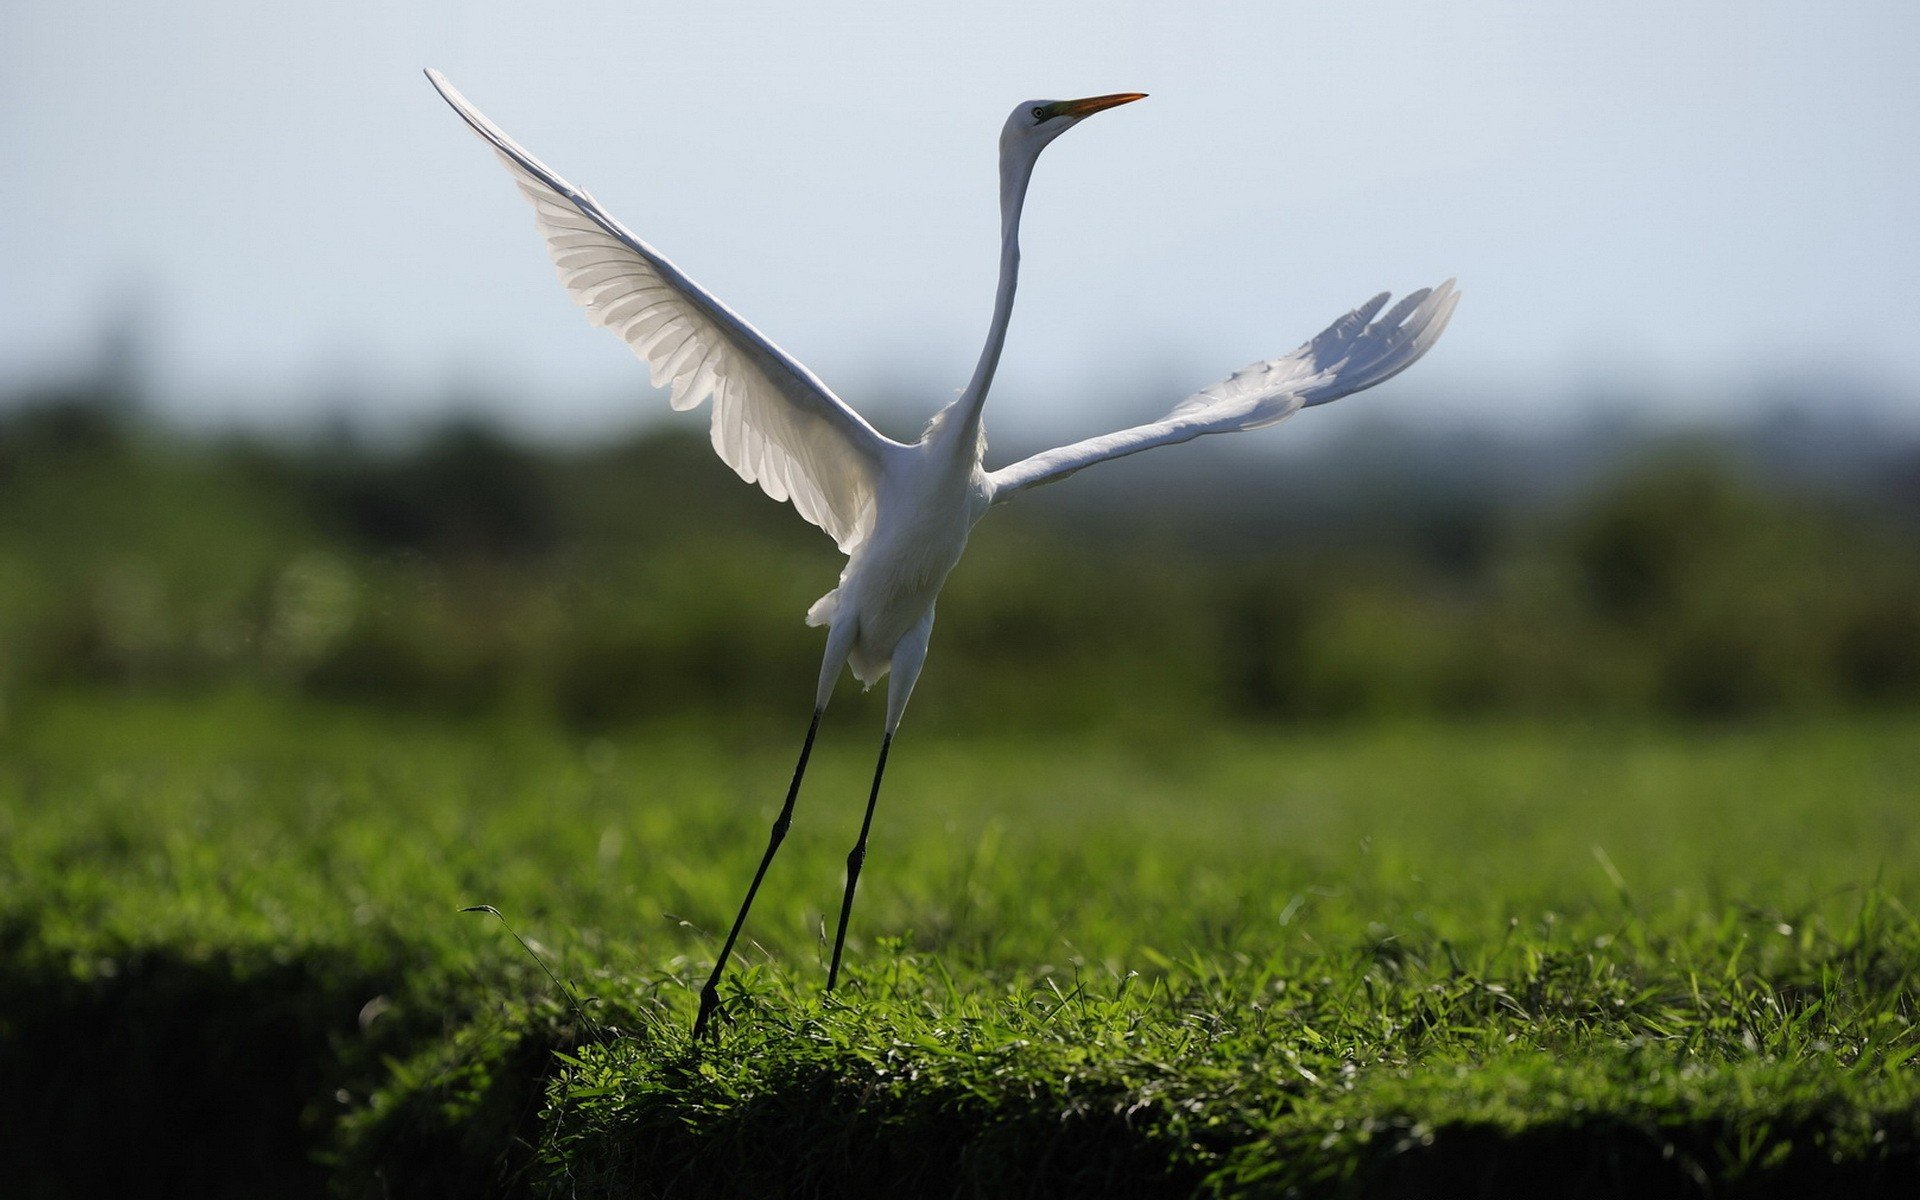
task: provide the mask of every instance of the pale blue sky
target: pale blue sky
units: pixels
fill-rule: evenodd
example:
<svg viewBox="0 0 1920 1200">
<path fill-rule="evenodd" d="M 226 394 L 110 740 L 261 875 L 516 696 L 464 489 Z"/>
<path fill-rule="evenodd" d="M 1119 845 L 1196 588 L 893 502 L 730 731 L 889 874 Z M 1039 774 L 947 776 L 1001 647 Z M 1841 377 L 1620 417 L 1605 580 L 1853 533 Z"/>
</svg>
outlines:
<svg viewBox="0 0 1920 1200">
<path fill-rule="evenodd" d="M 1583 394 L 1645 390 L 1692 412 L 1734 409 L 1778 379 L 1861 381 L 1909 404 L 1920 398 L 1920 337 L 1908 306 L 1920 272 L 1920 6 L 1911 3 L 1158 5 L 1062 2 L 948 5 L 349 3 L 278 5 L 212 0 L 133 6 L 12 0 L 0 49 L 0 390 L 87 359 L 111 314 L 140 310 L 167 405 L 185 415 L 296 422 L 356 393 L 421 405 L 475 392 L 548 429 L 600 428 L 650 404 L 638 363 L 565 301 L 505 175 L 420 78 L 434 64 L 516 137 L 603 202 L 858 405 L 923 415 L 965 382 L 988 316 L 994 269 L 994 136 L 1014 101 L 1141 89 L 1152 99 L 1088 121 L 1044 157 L 1028 209 L 1026 271 L 994 413 L 1023 428 L 1086 432 L 1295 345 L 1370 292 L 1459 277 L 1467 299 L 1434 356 L 1365 403 L 1390 417 L 1444 404 L 1485 418 L 1496 399 L 1523 418 L 1565 416 Z"/>
</svg>

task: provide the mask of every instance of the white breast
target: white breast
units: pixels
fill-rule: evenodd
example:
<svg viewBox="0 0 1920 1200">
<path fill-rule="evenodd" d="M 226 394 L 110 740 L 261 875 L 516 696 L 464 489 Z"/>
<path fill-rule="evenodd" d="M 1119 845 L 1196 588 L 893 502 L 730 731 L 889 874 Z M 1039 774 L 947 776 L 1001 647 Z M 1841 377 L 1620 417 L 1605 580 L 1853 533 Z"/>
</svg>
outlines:
<svg viewBox="0 0 1920 1200">
<path fill-rule="evenodd" d="M 940 590 L 964 550 L 971 527 L 990 504 L 983 477 L 976 470 L 958 479 L 928 472 L 904 471 L 882 488 L 873 532 L 848 563 L 837 588 L 809 610 L 808 623 L 838 626 L 853 621 L 857 631 L 849 662 L 857 678 L 869 685 L 885 675 L 893 651 L 903 637 L 931 613 Z"/>
</svg>

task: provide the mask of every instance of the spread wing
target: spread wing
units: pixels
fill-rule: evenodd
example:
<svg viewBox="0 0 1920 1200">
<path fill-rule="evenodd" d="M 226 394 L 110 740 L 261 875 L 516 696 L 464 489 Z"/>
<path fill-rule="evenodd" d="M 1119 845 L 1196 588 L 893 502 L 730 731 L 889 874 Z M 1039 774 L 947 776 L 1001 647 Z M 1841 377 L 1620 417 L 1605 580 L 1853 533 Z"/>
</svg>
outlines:
<svg viewBox="0 0 1920 1200">
<path fill-rule="evenodd" d="M 654 387 L 670 387 L 670 406 L 687 411 L 712 398 L 711 442 L 722 461 L 776 500 L 790 500 L 804 518 L 825 530 L 849 555 L 871 532 L 883 459 L 900 445 L 885 438 L 806 369 L 613 218 L 597 202 L 546 167 L 468 103 L 438 71 L 425 74 L 448 103 L 495 151 L 535 210 L 537 225 L 564 287 L 594 323 L 615 331 L 650 368 Z"/>
<path fill-rule="evenodd" d="M 1325 403 L 1383 382 L 1418 360 L 1441 335 L 1460 297 L 1450 280 L 1435 289 L 1421 289 L 1409 295 L 1382 318 L 1374 320 L 1390 297 L 1384 292 L 1348 314 L 1287 357 L 1255 363 L 1184 400 L 1159 421 L 1088 439 L 1038 454 L 988 475 L 996 503 L 1022 491 L 1062 479 L 1090 465 L 1160 446 L 1181 443 L 1203 435 L 1256 429 L 1275 424 L 1302 408 Z"/>
</svg>

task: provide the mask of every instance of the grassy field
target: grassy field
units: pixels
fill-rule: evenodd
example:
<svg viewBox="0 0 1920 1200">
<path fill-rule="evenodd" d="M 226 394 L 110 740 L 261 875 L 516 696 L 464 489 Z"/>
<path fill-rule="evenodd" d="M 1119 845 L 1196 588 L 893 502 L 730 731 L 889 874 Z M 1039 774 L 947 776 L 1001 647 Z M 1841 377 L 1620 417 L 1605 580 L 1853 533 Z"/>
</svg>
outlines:
<svg viewBox="0 0 1920 1200">
<path fill-rule="evenodd" d="M 909 723 L 897 748 L 854 920 L 849 984 L 823 1000 L 824 943 L 873 752 L 871 697 L 830 712 L 796 824 L 751 923 L 719 1047 L 688 1044 L 695 989 L 761 847 L 801 729 L 666 727 L 590 740 L 519 723 L 399 717 L 233 694 L 218 700 L 63 698 L 5 714 L 0 776 L 0 1146 L 12 1195 L 147 1194 L 162 1184 L 208 1194 L 472 1195 L 490 1190 L 568 1195 L 1861 1194 L 1920 1183 L 1920 1034 L 1914 1029 L 1920 887 L 1920 719 L 1892 717 L 1684 732 L 1660 725 L 1426 725 L 954 741 Z M 568 984 L 556 986 L 480 904 L 495 905 Z"/>
</svg>

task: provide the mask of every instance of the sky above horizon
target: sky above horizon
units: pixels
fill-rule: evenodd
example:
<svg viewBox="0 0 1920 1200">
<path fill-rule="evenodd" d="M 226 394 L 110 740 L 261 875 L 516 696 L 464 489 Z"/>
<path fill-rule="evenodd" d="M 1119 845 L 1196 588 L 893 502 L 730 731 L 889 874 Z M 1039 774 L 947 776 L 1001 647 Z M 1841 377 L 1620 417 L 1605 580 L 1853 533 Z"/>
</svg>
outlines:
<svg viewBox="0 0 1920 1200">
<path fill-rule="evenodd" d="M 1370 293 L 1459 278 L 1466 300 L 1433 356 L 1366 401 L 1375 414 L 1445 411 L 1523 423 L 1567 419 L 1591 396 L 1647 397 L 1694 415 L 1736 411 L 1784 388 L 1868 391 L 1910 416 L 1920 403 L 1920 345 L 1904 302 L 1920 271 L 1919 6 L 1903 3 L 1571 6 L 1522 3 L 1162 6 L 1116 2 L 948 6 L 341 4 L 269 7 L 226 0 L 88 7 L 14 0 L 0 45 L 0 394 L 86 369 L 113 328 L 135 328 L 141 365 L 169 411 L 190 421 L 293 425 L 339 411 L 390 416 L 468 404 L 550 433 L 609 427 L 654 408 L 640 364 L 564 299 L 506 175 L 433 93 L 419 69 L 439 66 L 480 108 L 894 433 L 907 433 L 965 382 L 987 322 L 996 268 L 995 135 L 1016 100 L 1139 89 L 1152 99 L 1089 120 L 1046 152 L 1028 204 L 1021 294 L 993 413 L 1024 428 L 1083 433 L 1149 414 L 1249 361 L 1285 353 Z"/>
</svg>

